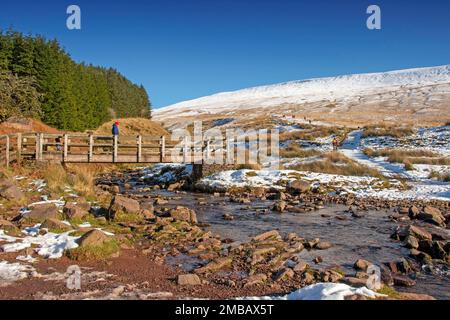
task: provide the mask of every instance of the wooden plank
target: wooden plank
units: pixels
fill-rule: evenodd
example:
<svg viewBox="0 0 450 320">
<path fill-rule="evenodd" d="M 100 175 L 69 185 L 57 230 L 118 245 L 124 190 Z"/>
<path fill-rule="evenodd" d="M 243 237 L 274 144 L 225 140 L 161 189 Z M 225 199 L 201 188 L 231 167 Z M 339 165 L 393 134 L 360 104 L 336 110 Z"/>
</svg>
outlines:
<svg viewBox="0 0 450 320">
<path fill-rule="evenodd" d="M 118 152 L 118 136 L 114 136 L 113 143 L 113 157 L 112 161 L 113 163 L 117 162 Z"/>
<path fill-rule="evenodd" d="M 67 134 L 64 134 L 63 138 L 64 142 L 63 155 L 63 162 L 67 162 L 68 158 L 68 154 L 69 146 L 68 147 L 69 142 L 69 138 Z"/>
<path fill-rule="evenodd" d="M 89 138 L 89 147 L 88 162 L 91 162 L 93 158 L 93 154 L 94 140 L 92 135 L 90 135 Z"/>
<path fill-rule="evenodd" d="M 160 141 L 160 161 L 161 163 L 164 162 L 166 151 L 166 145 L 165 136 L 161 136 Z"/>
<path fill-rule="evenodd" d="M 136 161 L 137 163 L 141 162 L 142 154 L 142 136 L 140 135 L 138 135 L 137 140 L 137 161 Z"/>
</svg>

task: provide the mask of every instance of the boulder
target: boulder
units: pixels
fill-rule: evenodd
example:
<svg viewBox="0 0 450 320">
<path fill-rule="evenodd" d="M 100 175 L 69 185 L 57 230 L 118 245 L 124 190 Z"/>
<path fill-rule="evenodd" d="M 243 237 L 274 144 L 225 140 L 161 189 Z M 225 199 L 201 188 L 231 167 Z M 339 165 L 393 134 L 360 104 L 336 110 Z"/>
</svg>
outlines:
<svg viewBox="0 0 450 320">
<path fill-rule="evenodd" d="M 8 185 L 10 186 L 0 187 L 0 197 L 4 198 L 8 200 L 21 200 L 25 198 L 25 196 L 24 194 L 17 186 L 13 185 Z"/>
<path fill-rule="evenodd" d="M 112 200 L 110 205 L 109 212 L 110 216 L 114 216 L 117 212 L 129 213 L 130 214 L 135 214 L 140 212 L 140 206 L 139 202 L 133 199 L 125 197 L 126 196 L 116 195 Z"/>
<path fill-rule="evenodd" d="M 193 272 L 198 273 L 203 273 L 214 272 L 226 267 L 230 266 L 232 263 L 232 259 L 227 257 L 221 257 L 223 258 L 218 258 L 210 262 L 205 266 L 197 269 Z"/>
<path fill-rule="evenodd" d="M 58 211 L 57 207 L 53 204 L 49 203 L 51 204 L 43 204 L 34 206 L 29 213 L 25 215 L 23 219 L 26 221 L 40 223 L 46 220 L 47 219 L 57 219 L 58 217 Z"/>
<path fill-rule="evenodd" d="M 247 278 L 245 282 L 244 288 L 251 286 L 265 284 L 263 283 L 267 281 L 267 276 L 264 274 L 256 274 Z"/>
<path fill-rule="evenodd" d="M 322 241 L 318 243 L 314 246 L 315 249 L 320 250 L 325 250 L 330 248 L 334 245 L 332 243 L 324 241 L 323 243 Z"/>
<path fill-rule="evenodd" d="M 183 275 L 178 275 L 177 280 L 178 285 L 185 286 L 190 286 L 201 285 L 201 281 L 197 274 L 185 274 Z"/>
<path fill-rule="evenodd" d="M 287 187 L 286 190 L 290 193 L 295 195 L 309 192 L 311 189 L 311 185 L 310 183 L 303 180 L 295 180 L 291 182 L 290 182 Z"/>
<path fill-rule="evenodd" d="M 277 281 L 285 281 L 290 279 L 294 277 L 295 273 L 291 268 L 282 268 L 275 276 L 274 280 Z"/>
<path fill-rule="evenodd" d="M 0 230 L 2 230 L 6 231 L 7 234 L 13 236 L 19 235 L 21 233 L 19 228 L 17 228 L 14 224 L 9 221 L 0 219 Z"/>
<path fill-rule="evenodd" d="M 420 240 L 432 240 L 432 234 L 422 228 L 412 225 L 408 227 L 407 230 L 408 235 L 413 236 Z"/>
<path fill-rule="evenodd" d="M 179 206 L 178 206 L 174 209 L 170 210 L 169 215 L 176 220 L 180 221 L 184 221 L 195 224 L 198 223 L 197 217 L 195 211 L 185 207 Z"/>
<path fill-rule="evenodd" d="M 368 267 L 372 265 L 372 263 L 366 260 L 362 259 L 358 259 L 354 264 L 354 268 L 357 270 L 367 271 Z"/>
<path fill-rule="evenodd" d="M 412 236 L 414 235 L 409 235 L 405 240 L 405 246 L 410 249 L 417 249 L 419 246 L 419 242 L 416 237 Z"/>
<path fill-rule="evenodd" d="M 42 230 L 43 229 L 47 229 L 51 231 L 60 231 L 64 232 L 72 230 L 73 228 L 69 225 L 57 219 L 52 218 L 48 218 L 50 219 L 46 219 L 41 225 Z"/>
<path fill-rule="evenodd" d="M 394 285 L 399 286 L 407 287 L 414 286 L 416 283 L 416 281 L 406 276 L 401 275 L 397 274 L 393 274 L 392 276 L 394 283 Z"/>
<path fill-rule="evenodd" d="M 298 273 L 302 273 L 306 271 L 306 269 L 310 266 L 304 261 L 299 261 L 295 267 L 293 268 L 294 272 Z"/>
<path fill-rule="evenodd" d="M 82 219 L 88 215 L 88 211 L 90 210 L 90 205 L 86 203 L 81 203 L 69 202 L 64 206 L 63 211 L 64 216 L 68 219 Z"/>
<path fill-rule="evenodd" d="M 409 209 L 409 213 L 408 211 L 409 216 L 411 219 L 415 219 L 420 213 L 420 209 L 415 206 L 411 206 Z"/>
<path fill-rule="evenodd" d="M 280 240 L 282 239 L 278 231 L 274 230 L 272 230 L 256 236 L 251 239 L 256 242 L 261 242 L 267 240 Z"/>
<path fill-rule="evenodd" d="M 285 201 L 279 200 L 281 201 L 277 201 L 274 205 L 272 210 L 276 212 L 277 212 L 281 213 L 285 211 L 287 205 Z"/>
<path fill-rule="evenodd" d="M 100 246 L 104 244 L 105 242 L 109 241 L 109 237 L 103 232 L 99 230 L 94 229 L 94 230 L 89 231 L 86 233 L 79 239 L 77 241 L 80 247 L 91 246 Z"/>
<path fill-rule="evenodd" d="M 439 209 L 430 206 L 426 206 L 423 210 L 417 217 L 417 218 L 426 222 L 434 224 L 438 226 L 444 226 L 445 224 L 445 217 L 444 217 Z"/>
</svg>

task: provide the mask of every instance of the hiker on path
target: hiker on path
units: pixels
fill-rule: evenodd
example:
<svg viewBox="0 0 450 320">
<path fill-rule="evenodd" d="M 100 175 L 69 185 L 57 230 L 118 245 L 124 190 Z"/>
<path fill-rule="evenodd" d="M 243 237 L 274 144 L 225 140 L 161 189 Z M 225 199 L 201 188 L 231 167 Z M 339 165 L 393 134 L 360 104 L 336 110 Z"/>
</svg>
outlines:
<svg viewBox="0 0 450 320">
<path fill-rule="evenodd" d="M 112 135 L 115 136 L 119 136 L 119 122 L 115 122 L 112 127 Z"/>
<path fill-rule="evenodd" d="M 334 137 L 333 142 L 332 140 L 333 150 L 336 151 L 337 151 L 339 146 L 340 142 L 337 137 Z"/>
</svg>

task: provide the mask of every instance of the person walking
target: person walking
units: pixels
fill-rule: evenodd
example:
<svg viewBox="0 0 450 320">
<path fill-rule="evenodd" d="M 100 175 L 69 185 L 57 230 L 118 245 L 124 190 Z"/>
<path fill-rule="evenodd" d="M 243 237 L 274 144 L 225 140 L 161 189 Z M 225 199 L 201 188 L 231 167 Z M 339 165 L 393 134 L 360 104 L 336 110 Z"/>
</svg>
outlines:
<svg viewBox="0 0 450 320">
<path fill-rule="evenodd" d="M 115 136 L 119 136 L 119 122 L 117 121 L 113 124 L 112 129 L 112 135 Z"/>
<path fill-rule="evenodd" d="M 339 141 L 337 137 L 334 137 L 333 142 L 332 140 L 333 150 L 336 151 L 337 151 L 339 146 Z"/>
</svg>

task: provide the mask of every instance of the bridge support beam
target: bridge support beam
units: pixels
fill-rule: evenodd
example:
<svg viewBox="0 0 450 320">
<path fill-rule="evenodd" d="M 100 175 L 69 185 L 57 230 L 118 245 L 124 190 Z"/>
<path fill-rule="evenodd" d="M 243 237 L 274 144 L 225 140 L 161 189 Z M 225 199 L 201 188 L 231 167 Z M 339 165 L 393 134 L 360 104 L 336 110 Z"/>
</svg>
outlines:
<svg viewBox="0 0 450 320">
<path fill-rule="evenodd" d="M 193 165 L 192 178 L 194 182 L 195 182 L 203 178 L 203 164 L 196 164 L 194 163 Z"/>
</svg>

